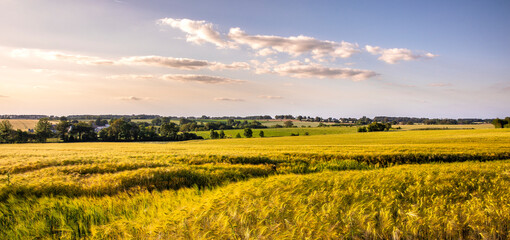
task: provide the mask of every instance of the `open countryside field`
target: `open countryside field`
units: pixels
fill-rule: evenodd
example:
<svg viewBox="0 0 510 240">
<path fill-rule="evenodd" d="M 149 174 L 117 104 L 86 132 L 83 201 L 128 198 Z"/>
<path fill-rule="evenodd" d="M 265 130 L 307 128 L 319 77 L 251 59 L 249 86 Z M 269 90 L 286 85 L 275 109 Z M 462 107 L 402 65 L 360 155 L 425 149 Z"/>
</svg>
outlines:
<svg viewBox="0 0 510 240">
<path fill-rule="evenodd" d="M 334 134 L 355 133 L 358 129 L 355 127 L 313 127 L 309 128 L 307 127 L 303 128 L 295 127 L 293 128 L 277 128 L 257 129 L 253 129 L 253 138 L 259 138 L 260 131 L 264 131 L 264 137 L 275 137 L 290 136 L 293 134 L 301 136 L 306 135 L 319 135 Z M 243 138 L 244 129 L 231 129 L 227 130 L 223 130 L 227 138 L 234 138 L 239 133 Z M 195 133 L 199 136 L 201 136 L 205 139 L 210 139 L 210 131 L 196 131 Z"/>
<path fill-rule="evenodd" d="M 39 120 L 33 119 L 0 119 L 0 121 L 4 120 L 8 120 L 12 125 L 15 130 L 19 129 L 23 131 L 27 131 L 29 129 L 34 129 L 38 121 Z M 56 123 L 59 121 L 54 121 L 51 123 Z"/>
<path fill-rule="evenodd" d="M 253 129 L 253 137 L 258 139 L 260 131 L 264 131 L 264 137 L 274 137 L 291 136 L 292 134 L 301 136 L 306 135 L 317 135 L 338 134 L 353 133 L 357 132 L 357 126 L 330 126 L 328 127 L 304 127 L 282 128 Z M 394 125 L 392 131 L 421 130 L 446 130 L 463 129 L 467 130 L 474 129 L 494 129 L 493 124 L 471 124 L 467 125 Z M 243 137 L 244 129 L 230 129 L 224 131 L 227 138 L 234 138 L 239 133 Z M 197 136 L 201 136 L 205 139 L 210 139 L 210 131 L 196 131 Z"/>
<path fill-rule="evenodd" d="M 395 236 L 403 238 L 475 238 L 504 239 L 510 237 L 509 197 L 510 169 L 510 129 L 477 129 L 473 130 L 401 131 L 362 133 L 353 133 L 271 138 L 203 140 L 167 143 L 158 142 L 136 143 L 80 143 L 0 145 L 0 239 L 48 238 L 137 239 L 180 238 L 196 239 L 305 238 L 368 238 L 387 239 Z"/>
</svg>

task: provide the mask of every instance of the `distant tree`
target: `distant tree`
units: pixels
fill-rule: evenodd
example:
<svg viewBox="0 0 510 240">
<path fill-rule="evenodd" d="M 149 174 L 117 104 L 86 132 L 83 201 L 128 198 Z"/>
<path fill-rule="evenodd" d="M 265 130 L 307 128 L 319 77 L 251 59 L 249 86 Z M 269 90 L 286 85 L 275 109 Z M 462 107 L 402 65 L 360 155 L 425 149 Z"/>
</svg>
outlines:
<svg viewBox="0 0 510 240">
<path fill-rule="evenodd" d="M 376 122 L 372 122 L 374 123 L 370 123 L 367 127 L 367 131 L 369 132 L 382 131 L 387 131 L 391 128 L 391 124 L 389 123 L 385 123 L 387 124 Z"/>
<path fill-rule="evenodd" d="M 224 132 L 222 129 L 219 133 L 219 138 L 224 139 L 226 137 Z"/>
<path fill-rule="evenodd" d="M 47 138 L 51 137 L 52 133 L 52 125 L 49 121 L 48 118 L 43 118 L 39 120 L 35 127 L 35 131 L 37 138 L 38 141 L 41 142 L 46 142 Z"/>
<path fill-rule="evenodd" d="M 217 139 L 219 138 L 219 134 L 214 130 L 210 130 L 210 138 L 213 139 Z"/>
<path fill-rule="evenodd" d="M 12 125 L 8 120 L 4 120 L 0 122 L 0 142 L 12 142 L 16 140 L 12 138 L 12 137 L 14 130 Z"/>
<path fill-rule="evenodd" d="M 290 120 L 288 120 L 284 122 L 284 127 L 289 128 L 293 126 L 293 122 Z"/>
<path fill-rule="evenodd" d="M 162 122 L 162 119 L 160 118 L 156 118 L 152 120 L 151 123 L 153 126 L 161 126 Z"/>
<path fill-rule="evenodd" d="M 95 125 L 98 126 L 105 126 L 108 122 L 107 120 L 103 120 L 103 119 L 99 117 L 100 118 L 97 118 L 94 122 Z"/>
<path fill-rule="evenodd" d="M 176 123 L 168 122 L 170 123 L 166 123 L 162 124 L 161 129 L 160 127 L 161 134 L 164 138 L 165 137 L 172 139 L 172 140 L 176 140 L 178 132 L 179 132 L 179 128 Z"/>
<path fill-rule="evenodd" d="M 241 137 L 240 133 L 237 133 L 235 137 L 236 138 L 241 138 Z"/>
<path fill-rule="evenodd" d="M 360 127 L 358 127 L 357 130 L 357 132 L 367 132 L 367 128 L 364 126 Z"/>
<path fill-rule="evenodd" d="M 493 120 L 492 123 L 495 127 L 496 128 L 503 128 L 506 123 L 506 121 L 498 118 L 497 118 Z"/>
<path fill-rule="evenodd" d="M 63 141 L 66 142 L 69 140 L 68 137 L 69 127 L 70 129 L 71 125 L 67 120 L 66 118 L 61 118 L 60 122 L 56 125 L 57 136 Z"/>
<path fill-rule="evenodd" d="M 246 128 L 244 129 L 244 133 L 243 135 L 247 138 L 251 138 L 253 136 L 253 132 L 251 128 Z"/>
<path fill-rule="evenodd" d="M 259 135 L 262 139 L 264 136 L 264 131 L 261 130 L 259 133 Z"/>
</svg>

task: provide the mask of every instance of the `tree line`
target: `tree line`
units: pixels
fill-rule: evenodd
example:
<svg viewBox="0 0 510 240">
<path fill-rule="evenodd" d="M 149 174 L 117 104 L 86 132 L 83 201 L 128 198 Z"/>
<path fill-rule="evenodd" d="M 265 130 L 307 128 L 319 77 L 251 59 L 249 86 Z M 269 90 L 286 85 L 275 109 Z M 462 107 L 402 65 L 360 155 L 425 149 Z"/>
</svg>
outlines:
<svg viewBox="0 0 510 240">
<path fill-rule="evenodd" d="M 180 131 L 180 127 L 176 123 L 166 122 L 159 126 L 155 126 L 145 122 L 134 122 L 129 119 L 121 118 L 108 121 L 100 119 L 88 122 L 70 121 L 64 117 L 57 124 L 53 125 L 48 118 L 43 118 L 39 120 L 35 127 L 33 132 L 28 131 L 14 130 L 12 124 L 7 120 L 0 121 L 0 143 L 16 143 L 39 142 L 46 142 L 48 138 L 56 137 L 64 142 L 118 141 L 179 141 L 197 139 L 203 138 L 193 133 L 185 132 Z"/>
<path fill-rule="evenodd" d="M 497 118 L 492 121 L 492 123 L 495 127 L 496 128 L 510 128 L 510 117 L 506 117 L 505 119 L 501 119 Z"/>
</svg>

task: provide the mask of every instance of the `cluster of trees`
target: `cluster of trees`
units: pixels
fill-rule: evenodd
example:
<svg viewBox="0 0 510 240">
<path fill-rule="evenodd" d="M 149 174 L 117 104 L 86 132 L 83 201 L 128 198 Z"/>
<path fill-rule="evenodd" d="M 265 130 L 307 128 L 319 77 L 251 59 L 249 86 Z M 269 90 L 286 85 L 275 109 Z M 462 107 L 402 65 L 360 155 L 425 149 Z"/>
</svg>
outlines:
<svg viewBox="0 0 510 240">
<path fill-rule="evenodd" d="M 203 123 L 199 123 L 193 120 L 186 119 L 182 118 L 184 119 L 180 119 L 180 131 L 184 132 L 195 131 L 223 130 L 230 129 L 235 129 L 254 128 L 252 129 L 268 128 L 263 125 L 258 121 L 254 120 L 255 121 L 248 121 L 246 120 L 240 121 L 232 119 L 228 119 L 226 122 L 222 121 L 215 121 Z"/>
<path fill-rule="evenodd" d="M 47 119 L 43 118 L 37 124 L 35 128 L 33 133 L 25 131 L 18 130 L 14 130 L 13 126 L 8 120 L 4 120 L 0 122 L 0 143 L 16 143 L 39 142 L 45 142 L 47 138 L 48 138 L 53 134 L 52 127 L 51 123 Z"/>
<path fill-rule="evenodd" d="M 390 123 L 385 123 L 373 122 L 366 126 L 358 127 L 357 131 L 360 132 L 368 132 L 385 131 L 389 131 L 391 128 L 392 127 Z"/>
<path fill-rule="evenodd" d="M 497 118 L 492 121 L 492 123 L 495 127 L 496 128 L 510 128 L 510 117 L 506 117 L 505 119 L 501 119 Z"/>
<path fill-rule="evenodd" d="M 79 142 L 102 141 L 179 141 L 195 139 L 201 139 L 203 138 L 192 133 L 180 132 L 180 128 L 177 124 L 170 122 L 166 122 L 158 126 L 153 126 L 146 122 L 141 122 L 137 123 L 125 118 L 115 119 L 108 121 L 99 118 L 94 121 L 86 122 L 70 121 L 64 117 L 54 126 L 47 118 L 43 118 L 38 121 L 33 133 L 19 130 L 14 130 L 11 124 L 8 120 L 3 120 L 0 124 L 0 143 L 46 142 L 48 138 L 56 137 L 65 142 Z"/>
<path fill-rule="evenodd" d="M 210 133 L 210 138 L 213 139 L 220 139 L 227 138 L 227 137 L 222 129 L 218 132 L 214 131 L 216 130 L 211 130 Z M 253 130 L 250 128 L 245 128 L 243 134 L 246 138 L 250 138 L 253 137 Z M 261 137 L 265 137 L 265 135 L 264 131 L 261 130 L 259 133 L 260 138 Z M 240 133 L 237 133 L 235 137 L 236 138 L 241 138 L 241 137 Z"/>
</svg>

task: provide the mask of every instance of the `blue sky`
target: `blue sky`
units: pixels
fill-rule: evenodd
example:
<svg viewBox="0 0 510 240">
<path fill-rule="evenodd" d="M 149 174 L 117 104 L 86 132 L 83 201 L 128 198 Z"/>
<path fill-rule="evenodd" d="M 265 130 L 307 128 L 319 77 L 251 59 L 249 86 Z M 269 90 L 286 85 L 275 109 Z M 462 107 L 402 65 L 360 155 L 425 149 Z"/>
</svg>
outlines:
<svg viewBox="0 0 510 240">
<path fill-rule="evenodd" d="M 0 3 L 0 84 L 0 108 L 2 114 L 137 114 L 142 113 L 180 116 L 286 114 L 332 117 L 390 116 L 443 117 L 504 117 L 509 115 L 510 85 L 508 70 L 510 55 L 510 1 L 233 1 L 135 1 L 131 0 L 53 1 L 23 1 L 5 0 Z"/>
</svg>

